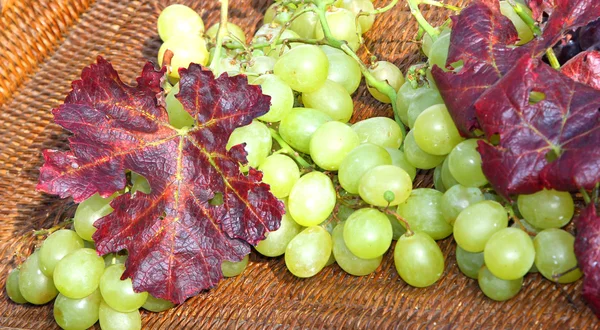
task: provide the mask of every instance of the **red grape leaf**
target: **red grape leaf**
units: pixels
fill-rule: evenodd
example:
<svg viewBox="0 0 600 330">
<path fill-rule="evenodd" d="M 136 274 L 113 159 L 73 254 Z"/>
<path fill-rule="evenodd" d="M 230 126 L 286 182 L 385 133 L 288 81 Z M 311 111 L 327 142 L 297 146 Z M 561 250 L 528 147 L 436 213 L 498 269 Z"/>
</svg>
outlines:
<svg viewBox="0 0 600 330">
<path fill-rule="evenodd" d="M 214 78 L 213 74 L 194 64 L 180 71 L 180 92 L 178 96 L 187 111 L 197 119 L 195 126 L 178 130 L 169 125 L 167 113 L 162 106 L 160 82 L 164 71 L 155 71 L 150 63 L 146 65 L 135 88 L 124 84 L 110 63 L 98 57 L 98 63 L 83 70 L 82 79 L 73 83 L 73 90 L 62 105 L 53 111 L 57 123 L 74 134 L 70 139 L 70 152 L 44 151 L 45 163 L 40 171 L 38 190 L 64 197 L 72 196 L 77 203 L 96 193 L 106 197 L 126 186 L 125 170 L 130 170 L 145 176 L 151 187 L 150 194 L 123 194 L 110 202 L 114 212 L 96 222 L 97 231 L 94 235 L 97 251 L 101 254 L 127 249 L 129 253 L 123 278 L 131 277 L 136 291 L 147 291 L 155 296 L 179 303 L 203 290 L 215 286 L 222 277 L 221 264 L 223 260 L 238 261 L 250 252 L 250 244 L 257 244 L 268 231 L 278 229 L 284 206 L 270 193 L 268 185 L 261 183 L 261 173 L 251 168 L 246 176 L 239 171 L 239 164 L 247 162 L 243 144 L 226 151 L 225 147 L 230 134 L 236 127 L 249 124 L 252 120 L 268 111 L 270 100 L 257 86 L 249 86 L 244 76 Z M 219 192 L 223 197 L 222 205 L 211 205 L 209 201 Z"/>
<path fill-rule="evenodd" d="M 579 54 L 570 60 L 561 67 L 561 72 L 576 81 L 590 86 L 596 89 L 600 90 L 600 51 L 587 51 Z"/>
<path fill-rule="evenodd" d="M 581 188 L 593 188 L 600 178 L 600 91 L 576 82 L 537 59 L 523 57 L 500 81 L 482 95 L 475 105 L 482 129 L 488 138 L 498 134 L 500 139 L 499 145 L 495 146 L 479 141 L 479 151 L 482 156 L 482 165 L 484 173 L 496 191 L 506 197 L 515 194 L 529 194 L 540 190 L 544 187 L 565 191 L 572 191 Z M 544 99 L 536 103 L 530 103 L 530 92 L 544 93 Z"/>
<path fill-rule="evenodd" d="M 527 3 L 528 7 L 532 10 L 533 18 L 537 20 L 538 21 L 542 21 L 542 17 L 544 12 L 551 14 L 554 9 L 555 5 L 554 0 L 528 0 Z"/>
<path fill-rule="evenodd" d="M 574 247 L 578 262 L 578 265 L 584 275 L 583 282 L 582 295 L 597 317 L 600 317 L 600 216 L 597 214 L 595 205 L 591 202 L 587 207 L 583 209 L 579 215 L 575 220 L 577 231 Z"/>
</svg>

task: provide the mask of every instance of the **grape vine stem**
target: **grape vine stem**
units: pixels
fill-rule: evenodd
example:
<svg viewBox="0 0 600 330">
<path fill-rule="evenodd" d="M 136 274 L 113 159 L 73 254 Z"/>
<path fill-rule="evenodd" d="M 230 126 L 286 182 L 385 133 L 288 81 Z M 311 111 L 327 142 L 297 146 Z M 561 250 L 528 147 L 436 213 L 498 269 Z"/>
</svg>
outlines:
<svg viewBox="0 0 600 330">
<path fill-rule="evenodd" d="M 228 14 L 229 0 L 220 0 L 221 5 L 220 12 L 220 22 L 218 30 L 217 35 L 215 50 L 212 61 L 209 67 L 214 72 L 219 72 L 219 65 L 221 57 L 221 54 L 223 43 L 224 38 L 229 34 L 228 29 Z"/>
</svg>

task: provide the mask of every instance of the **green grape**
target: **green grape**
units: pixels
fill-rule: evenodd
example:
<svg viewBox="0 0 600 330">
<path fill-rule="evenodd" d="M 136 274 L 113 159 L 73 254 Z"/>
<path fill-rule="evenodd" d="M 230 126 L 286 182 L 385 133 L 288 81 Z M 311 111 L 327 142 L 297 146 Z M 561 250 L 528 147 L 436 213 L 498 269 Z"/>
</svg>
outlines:
<svg viewBox="0 0 600 330">
<path fill-rule="evenodd" d="M 445 192 L 447 191 L 443 182 L 441 172 L 442 174 L 443 165 L 439 165 L 434 168 L 433 178 L 434 188 L 437 190 L 441 192 Z"/>
<path fill-rule="evenodd" d="M 384 213 L 372 208 L 364 208 L 356 211 L 349 216 L 345 223 L 343 230 L 343 237 L 345 245 L 351 253 L 360 258 L 365 259 L 373 259 L 382 256 L 390 247 L 393 235 L 393 230 L 389 220 Z"/>
<path fill-rule="evenodd" d="M 52 277 L 56 264 L 66 255 L 71 252 L 84 247 L 83 241 L 74 230 L 63 229 L 55 232 L 46 238 L 39 251 L 39 262 L 40 268 L 44 274 L 49 277 Z"/>
<path fill-rule="evenodd" d="M 20 269 L 16 268 L 11 270 L 7 278 L 6 283 L 6 291 L 8 296 L 12 301 L 16 303 L 21 304 L 27 303 L 27 300 L 23 296 L 19 288 L 19 279 Z"/>
<path fill-rule="evenodd" d="M 318 89 L 312 92 L 302 93 L 302 101 L 304 106 L 317 109 L 329 115 L 334 120 L 346 123 L 349 121 L 352 116 L 354 105 L 352 99 L 345 88 L 341 85 L 330 80 L 326 80 L 326 82 Z"/>
<path fill-rule="evenodd" d="M 457 264 L 462 273 L 468 277 L 474 279 L 478 279 L 479 270 L 484 264 L 484 253 L 482 252 L 474 253 L 466 251 L 459 246 L 456 246 L 456 258 Z"/>
<path fill-rule="evenodd" d="M 141 175 L 134 172 L 130 172 L 131 174 L 131 180 L 132 184 L 131 193 L 132 195 L 139 191 L 145 194 L 150 194 L 151 190 L 149 183 L 145 177 Z M 83 243 L 88 242 L 87 240 Z"/>
<path fill-rule="evenodd" d="M 132 281 L 129 277 L 122 281 L 121 278 L 125 270 L 125 264 L 115 264 L 106 268 L 100 279 L 99 288 L 105 303 L 115 310 L 123 313 L 132 312 L 139 309 L 146 301 L 148 294 L 147 292 L 134 292 Z"/>
<path fill-rule="evenodd" d="M 431 67 L 435 65 L 441 68 L 442 70 L 447 71 L 446 65 L 448 54 L 450 42 L 451 32 L 449 29 L 444 29 L 438 36 L 431 46 L 430 52 L 428 54 L 428 60 Z"/>
<path fill-rule="evenodd" d="M 263 161 L 259 168 L 262 171 L 263 175 L 262 181 L 270 185 L 270 190 L 273 195 L 278 198 L 284 198 L 288 196 L 292 188 L 300 177 L 300 171 L 298 166 L 294 160 L 287 156 L 282 154 L 272 154 Z"/>
<path fill-rule="evenodd" d="M 262 56 L 256 56 L 251 59 L 246 70 L 250 73 L 254 73 L 259 75 L 263 75 L 273 71 L 274 66 L 277 60 L 268 56 Z M 265 93 L 264 86 L 263 88 L 263 94 Z M 249 76 L 249 81 L 251 78 Z M 270 101 L 273 102 L 273 100 Z"/>
<path fill-rule="evenodd" d="M 369 170 L 360 178 L 359 185 L 359 194 L 364 201 L 372 205 L 384 207 L 389 205 L 394 206 L 404 202 L 409 196 L 412 190 L 412 180 L 406 171 L 401 168 L 391 165 L 379 165 Z M 394 195 L 393 201 L 389 202 L 384 198 L 384 193 L 388 191 L 392 192 Z"/>
<path fill-rule="evenodd" d="M 339 167 L 338 175 L 338 179 L 342 187 L 346 191 L 353 194 L 357 194 L 360 180 L 367 171 L 379 165 L 388 165 L 392 164 L 392 160 L 389 154 L 381 147 L 371 143 L 365 143 L 356 147 L 346 155 Z"/>
<path fill-rule="evenodd" d="M 95 233 L 96 229 L 93 225 L 95 221 L 109 214 L 114 210 L 110 206 L 110 202 L 119 194 L 116 193 L 107 198 L 103 198 L 96 193 L 78 205 L 74 217 L 74 229 L 80 237 L 87 241 L 93 241 L 92 236 Z"/>
<path fill-rule="evenodd" d="M 405 81 L 398 91 L 396 101 L 399 117 L 404 124 L 412 128 L 416 119 L 423 111 L 431 106 L 444 103 L 438 90 L 431 84 L 414 88 L 410 81 Z"/>
<path fill-rule="evenodd" d="M 310 11 L 302 14 L 292 21 L 290 25 L 290 29 L 298 34 L 301 38 L 308 39 L 313 39 L 317 36 L 315 34 L 319 19 L 315 12 Z M 296 12 L 299 12 L 305 9 L 307 5 L 305 4 L 300 4 Z"/>
<path fill-rule="evenodd" d="M 263 121 L 270 122 L 278 122 L 290 112 L 294 104 L 294 97 L 292 89 L 282 80 L 278 77 L 272 74 L 267 74 L 258 78 L 251 83 L 261 86 L 262 94 L 271 96 L 271 105 L 268 112 L 257 118 Z"/>
<path fill-rule="evenodd" d="M 359 35 L 361 34 L 360 25 L 356 23 L 356 17 L 354 13 L 346 9 L 333 7 L 330 10 L 326 11 L 325 16 L 331 32 L 332 37 L 339 40 L 343 40 L 347 42 L 349 47 L 354 51 L 358 50 L 360 44 Z M 315 35 L 316 39 L 324 39 L 324 33 L 319 21 L 315 30 Z"/>
<path fill-rule="evenodd" d="M 328 176 L 320 172 L 315 171 L 306 174 L 301 177 L 292 188 L 288 200 L 289 212 L 294 221 L 303 226 L 314 226 L 319 224 L 325 220 L 330 215 L 334 208 L 336 203 L 336 196 L 335 189 L 331 180 Z"/>
<path fill-rule="evenodd" d="M 98 256 L 95 250 L 83 248 L 71 252 L 58 262 L 55 268 L 53 276 L 54 283 L 59 292 L 65 296 L 72 299 L 81 299 L 91 294 L 97 289 L 105 267 L 105 263 L 102 257 Z"/>
<path fill-rule="evenodd" d="M 394 252 L 394 260 L 396 269 L 402 279 L 408 284 L 415 287 L 426 287 L 432 285 L 440 278 L 444 271 L 444 257 L 442 251 L 433 239 L 424 233 L 417 232 L 410 236 L 406 234 L 398 239 Z"/>
<path fill-rule="evenodd" d="M 512 280 L 504 280 L 497 277 L 492 273 L 489 270 L 485 265 L 479 271 L 477 279 L 480 288 L 485 295 L 489 298 L 498 301 L 505 301 L 517 295 L 521 288 L 523 283 L 523 279 L 522 277 Z"/>
<path fill-rule="evenodd" d="M 266 238 L 258 243 L 255 248 L 262 255 L 270 257 L 276 257 L 284 254 L 288 244 L 294 237 L 302 231 L 302 227 L 299 225 L 292 219 L 287 210 L 287 202 L 286 204 L 286 212 L 282 217 L 280 226 L 277 230 L 270 232 L 266 235 Z"/>
<path fill-rule="evenodd" d="M 466 208 L 471 205 L 485 200 L 484 196 L 480 189 L 466 187 L 459 184 L 453 186 L 445 192 L 441 200 L 440 208 L 444 218 L 448 223 L 453 225 L 460 213 Z"/>
<path fill-rule="evenodd" d="M 216 70 L 212 70 L 216 78 L 226 73 L 230 77 L 240 74 L 242 63 L 234 58 L 226 57 L 220 59 L 218 68 Z"/>
<path fill-rule="evenodd" d="M 574 204 L 572 196 L 567 192 L 561 192 L 554 190 L 544 190 L 528 195 L 520 195 L 518 198 L 518 208 L 523 217 L 527 222 L 536 227 L 541 229 L 554 228 L 559 228 L 564 226 L 572 219 L 574 212 Z"/>
<path fill-rule="evenodd" d="M 392 215 L 386 214 L 386 215 L 392 226 L 393 231 L 393 235 L 392 239 L 394 240 L 398 240 L 405 232 L 406 234 L 406 230 L 404 227 L 396 217 Z"/>
<path fill-rule="evenodd" d="M 533 226 L 526 221 L 527 220 L 519 219 L 517 223 L 517 221 L 514 221 L 511 227 L 516 228 L 518 228 L 530 233 L 537 234 L 544 230 Z"/>
<path fill-rule="evenodd" d="M 346 89 L 348 94 L 353 94 L 357 89 L 362 78 L 362 74 L 359 66 L 356 61 L 341 50 L 325 45 L 321 46 L 321 48 L 325 53 L 329 62 L 329 67 L 327 79 L 336 82 Z"/>
<path fill-rule="evenodd" d="M 282 4 L 274 3 L 268 7 L 264 15 L 263 20 L 263 24 L 272 23 L 283 24 L 289 21 L 293 14 L 284 6 L 280 6 Z"/>
<path fill-rule="evenodd" d="M 249 260 L 249 255 L 246 255 L 241 261 L 237 262 L 232 262 L 224 259 L 221 265 L 222 272 L 224 277 L 234 277 L 240 275 L 246 268 L 248 264 Z"/>
<path fill-rule="evenodd" d="M 54 303 L 53 310 L 54 318 L 56 322 L 62 329 L 69 330 L 87 329 L 93 326 L 99 319 L 99 310 L 102 299 L 102 297 L 99 291 L 95 290 L 92 294 L 80 299 L 71 299 L 61 294 L 58 295 Z"/>
<path fill-rule="evenodd" d="M 413 182 L 416 177 L 417 171 L 415 167 L 407 160 L 405 155 L 403 151 L 394 148 L 386 147 L 386 151 L 391 155 L 392 165 L 399 167 L 405 170 L 409 175 Z"/>
<path fill-rule="evenodd" d="M 370 0 L 344 0 L 341 5 L 341 9 L 342 8 L 349 10 L 357 16 L 362 12 L 365 13 L 374 12 L 374 6 Z M 360 25 L 360 30 L 363 34 L 369 30 L 374 25 L 375 15 L 362 15 L 358 18 L 358 22 Z"/>
<path fill-rule="evenodd" d="M 317 46 L 311 45 L 300 45 L 290 50 L 281 56 L 274 65 L 274 74 L 281 78 L 285 82 L 294 90 L 304 93 L 315 91 L 321 87 L 327 79 L 329 65 L 326 54 Z"/>
<path fill-rule="evenodd" d="M 36 251 L 22 264 L 18 274 L 18 288 L 23 298 L 28 302 L 37 305 L 41 305 L 47 303 L 56 297 L 58 293 L 52 278 L 45 276 L 41 270 L 39 260 L 39 251 Z"/>
<path fill-rule="evenodd" d="M 506 280 L 513 280 L 523 277 L 529 270 L 534 263 L 535 251 L 533 243 L 528 234 L 521 230 L 516 228 L 504 228 L 491 236 L 485 246 L 484 253 L 485 264 L 496 277 Z"/>
<path fill-rule="evenodd" d="M 160 37 L 164 42 L 174 36 L 185 35 L 195 35 L 200 36 L 204 31 L 204 23 L 200 15 L 190 8 L 184 5 L 178 4 L 173 4 L 162 10 L 157 20 L 157 29 Z"/>
<path fill-rule="evenodd" d="M 326 170 L 335 171 L 339 169 L 340 165 L 349 152 L 360 144 L 358 135 L 346 124 L 336 121 L 331 121 L 323 124 L 313 134 L 310 141 L 310 154 L 313 161 L 321 168 Z"/>
<path fill-rule="evenodd" d="M 428 33 L 424 33 L 422 40 L 421 50 L 425 56 L 428 56 L 431 50 L 431 49 L 433 42 L 434 42 L 432 37 Z"/>
<path fill-rule="evenodd" d="M 501 13 L 509 19 L 514 25 L 520 39 L 517 45 L 522 45 L 532 40 L 534 36 L 533 32 L 525 22 L 521 18 L 515 11 L 508 1 L 500 1 L 500 9 Z M 521 6 L 522 10 L 526 11 L 527 15 L 532 16 L 531 10 L 525 6 Z"/>
<path fill-rule="evenodd" d="M 344 241 L 343 232 L 344 234 L 344 222 L 340 222 L 334 229 L 332 234 L 333 248 L 333 254 L 338 265 L 346 272 L 355 276 L 362 276 L 367 275 L 375 271 L 380 265 L 382 260 L 382 256 L 376 257 L 372 259 L 362 259 L 353 254 L 347 247 Z"/>
<path fill-rule="evenodd" d="M 287 246 L 285 254 L 285 262 L 288 269 L 291 273 L 298 277 L 305 278 L 314 276 L 323 269 L 329 260 L 332 252 L 332 243 L 331 236 L 326 230 L 319 226 L 313 226 L 305 229 L 292 239 Z"/>
<path fill-rule="evenodd" d="M 404 151 L 407 161 L 415 167 L 419 169 L 430 169 L 434 168 L 443 162 L 445 158 L 445 156 L 434 155 L 427 153 L 420 148 L 415 141 L 413 131 L 409 131 L 406 136 L 404 142 Z"/>
<path fill-rule="evenodd" d="M 103 301 L 102 301 L 100 305 L 99 312 L 99 320 L 100 326 L 102 330 L 141 330 L 141 315 L 139 310 L 134 311 L 126 313 L 119 312 L 113 309 Z"/>
<path fill-rule="evenodd" d="M 533 239 L 533 243 L 535 250 L 535 265 L 537 269 L 543 276 L 552 281 L 556 281 L 560 283 L 569 283 L 574 282 L 583 276 L 580 269 L 570 270 L 577 267 L 577 260 L 574 251 L 574 242 L 575 238 L 570 233 L 560 229 L 550 228 L 542 231 Z"/>
<path fill-rule="evenodd" d="M 399 90 L 404 83 L 405 79 L 400 69 L 393 64 L 387 61 L 377 61 L 369 70 L 369 71 L 373 77 L 377 80 L 381 82 L 387 82 L 395 91 L 399 91 Z M 375 88 L 368 85 L 368 90 L 373 97 L 381 102 L 386 103 L 391 103 L 390 98 L 386 95 L 379 91 Z"/>
<path fill-rule="evenodd" d="M 459 185 L 459 183 L 453 176 L 449 169 L 448 165 L 449 161 L 448 157 L 446 157 L 442 164 L 441 169 L 440 176 L 441 174 L 441 179 L 446 189 L 449 189 L 456 185 Z"/>
<path fill-rule="evenodd" d="M 246 43 L 246 36 L 244 31 L 237 25 L 228 21 L 227 25 L 228 35 L 224 39 L 224 43 L 230 42 L 235 45 L 244 44 Z M 213 25 L 206 31 L 206 35 L 211 39 L 216 41 L 218 30 L 221 23 L 217 23 Z"/>
<path fill-rule="evenodd" d="M 303 44 L 298 42 L 282 44 L 275 44 L 277 36 L 281 42 L 287 39 L 298 39 L 299 35 L 293 31 L 288 29 L 282 30 L 283 26 L 273 26 L 269 24 L 263 26 L 257 32 L 253 42 L 260 43 L 267 43 L 273 46 L 268 46 L 263 49 L 266 55 L 275 59 L 278 59 L 282 55 L 291 49 Z"/>
<path fill-rule="evenodd" d="M 454 226 L 454 238 L 456 242 L 460 247 L 469 252 L 479 252 L 484 251 L 486 244 L 492 235 L 508 226 L 508 216 L 506 211 L 501 204 L 493 201 L 482 201 L 470 205 L 461 211 L 457 217 Z"/>
<path fill-rule="evenodd" d="M 407 221 L 412 231 L 425 233 L 435 240 L 442 239 L 452 234 L 453 230 L 452 226 L 445 221 L 441 207 L 442 193 L 434 189 L 424 188 L 413 189 L 408 199 L 398 205 L 397 211 L 400 216 Z"/>
<path fill-rule="evenodd" d="M 303 153 L 310 153 L 310 140 L 314 132 L 323 124 L 333 120 L 328 115 L 318 110 L 307 108 L 293 108 L 292 111 L 282 118 L 279 127 L 279 132 L 284 141 L 288 143 L 293 148 Z"/>
<path fill-rule="evenodd" d="M 170 38 L 165 42 L 161 46 L 158 53 L 158 60 L 159 66 L 163 67 L 163 60 L 166 50 L 169 50 L 173 52 L 173 57 L 171 58 L 170 65 L 167 69 L 168 77 L 174 81 L 179 80 L 179 68 L 188 68 L 191 63 L 196 63 L 204 66 L 207 65 L 209 58 L 209 53 L 206 47 L 206 42 L 202 37 L 195 35 L 177 35 Z"/>
<path fill-rule="evenodd" d="M 126 261 L 129 255 L 117 253 L 110 253 L 108 254 L 103 256 L 105 267 L 106 268 L 112 265 L 117 264 L 125 264 Z"/>
<path fill-rule="evenodd" d="M 483 173 L 481 163 L 481 156 L 477 150 L 477 139 L 468 139 L 458 144 L 450 153 L 448 157 L 448 164 L 449 170 L 453 177 L 461 184 L 468 187 L 481 187 L 489 182 Z"/>
<path fill-rule="evenodd" d="M 167 300 L 159 298 L 157 298 L 149 294 L 146 301 L 142 307 L 143 308 L 149 311 L 158 313 L 172 308 L 176 305 Z"/>
<path fill-rule="evenodd" d="M 360 121 L 352 125 L 352 129 L 357 133 L 362 144 L 368 142 L 386 148 L 388 147 L 398 149 L 402 144 L 403 139 L 401 127 L 392 119 L 385 117 L 373 117 Z"/>
<path fill-rule="evenodd" d="M 413 127 L 414 137 L 417 144 L 422 150 L 430 154 L 439 155 L 446 155 L 451 152 L 454 147 L 462 141 L 462 139 L 453 121 L 444 104 L 438 104 L 430 107 L 423 111 L 416 120 Z"/>
<path fill-rule="evenodd" d="M 245 142 L 245 146 L 244 148 L 247 153 L 248 166 L 255 168 L 258 168 L 270 153 L 272 146 L 272 140 L 269 128 L 264 124 L 256 120 L 254 120 L 251 124 L 241 127 L 236 128 L 231 134 L 227 143 L 226 148 L 228 151 L 234 146 Z"/>
</svg>

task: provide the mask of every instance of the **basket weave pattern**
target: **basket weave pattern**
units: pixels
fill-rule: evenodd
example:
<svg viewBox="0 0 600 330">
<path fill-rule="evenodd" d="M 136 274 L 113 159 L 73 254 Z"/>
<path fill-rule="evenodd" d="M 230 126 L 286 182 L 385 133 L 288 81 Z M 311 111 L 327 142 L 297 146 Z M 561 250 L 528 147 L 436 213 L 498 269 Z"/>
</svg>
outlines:
<svg viewBox="0 0 600 330">
<path fill-rule="evenodd" d="M 41 307 L 29 305 L 20 306 L 10 302 L 4 290 L 6 274 L 42 243 L 29 235 L 34 229 L 49 228 L 74 212 L 74 203 L 36 192 L 35 186 L 42 161 L 41 150 L 48 148 L 66 149 L 68 134 L 52 122 L 51 109 L 60 104 L 70 89 L 70 82 L 78 78 L 82 68 L 93 62 L 98 55 L 104 56 L 114 64 L 124 81 L 133 82 L 146 60 L 154 61 L 161 42 L 157 35 L 155 23 L 159 13 L 171 1 L 18 0 L 0 16 L 0 288 L 0 328 L 55 329 L 51 304 Z M 250 265 L 242 276 L 222 281 L 218 287 L 193 298 L 177 308 L 159 314 L 143 313 L 144 329 L 218 328 L 347 328 L 370 329 L 407 328 L 598 328 L 599 322 L 582 301 L 579 294 L 581 282 L 558 287 L 536 274 L 527 276 L 521 294 L 508 302 L 498 303 L 485 298 L 474 281 L 463 276 L 456 265 L 452 239 L 439 241 L 446 258 L 445 274 L 437 284 L 425 289 L 417 289 L 407 286 L 396 273 L 391 252 L 387 254 L 381 266 L 375 273 L 365 277 L 356 277 L 346 274 L 337 266 L 328 267 L 312 279 L 298 279 L 287 271 L 282 258 L 269 259 L 252 254 Z M 392 61 L 403 69 L 420 59 L 413 39 L 417 27 L 406 6 L 399 5 L 379 18 L 366 36 L 366 46 L 381 59 Z M 270 0 L 238 0 L 231 3 L 231 21 L 241 26 L 249 36 L 261 23 L 262 15 Z M 391 107 L 375 102 L 362 85 L 355 95 L 355 120 L 374 115 L 391 115 Z M 208 27 L 217 21 L 219 8 L 217 0 L 181 1 L 200 12 Z M 440 23 L 447 13 L 441 9 L 424 12 L 430 21 Z M 415 184 L 420 187 L 431 186 L 431 174 L 420 173 Z M 361 56 L 368 58 L 363 49 Z"/>
</svg>

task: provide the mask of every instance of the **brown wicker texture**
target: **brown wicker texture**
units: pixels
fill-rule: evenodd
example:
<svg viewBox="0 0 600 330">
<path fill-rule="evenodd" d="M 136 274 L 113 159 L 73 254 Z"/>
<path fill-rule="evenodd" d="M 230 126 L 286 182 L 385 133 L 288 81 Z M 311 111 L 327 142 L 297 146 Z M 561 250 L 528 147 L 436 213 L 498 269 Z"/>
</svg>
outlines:
<svg viewBox="0 0 600 330">
<path fill-rule="evenodd" d="M 83 67 L 93 62 L 99 54 L 112 61 L 126 81 L 132 82 L 141 69 L 144 60 L 154 60 L 160 43 L 154 26 L 159 13 L 170 1 L 48 0 L 21 0 L 13 3 L 0 17 L 0 288 L 0 327 L 24 329 L 52 329 L 57 327 L 53 320 L 51 303 L 45 306 L 17 305 L 9 301 L 4 289 L 7 272 L 25 259 L 39 242 L 30 236 L 31 230 L 50 227 L 73 211 L 73 203 L 35 192 L 42 148 L 66 148 L 66 133 L 52 122 L 51 110 L 62 101 Z M 392 253 L 388 253 L 377 273 L 364 277 L 349 276 L 334 264 L 311 279 L 297 279 L 287 271 L 282 258 L 264 258 L 252 253 L 250 266 L 241 277 L 223 280 L 218 287 L 191 299 L 184 304 L 165 313 L 143 313 L 144 329 L 218 328 L 350 328 L 355 329 L 420 328 L 593 328 L 599 325 L 598 320 L 582 301 L 580 295 L 581 282 L 558 287 L 536 274 L 527 276 L 522 292 L 512 301 L 498 303 L 485 298 L 474 281 L 461 275 L 456 265 L 452 239 L 439 242 L 446 256 L 445 274 L 437 284 L 425 289 L 408 287 L 398 276 L 393 265 Z M 405 6 L 399 5 L 380 19 L 366 36 L 366 45 L 378 57 L 392 61 L 403 69 L 419 60 L 416 46 L 411 40 L 415 34 L 416 24 Z M 236 0 L 231 5 L 231 20 L 251 34 L 258 26 L 269 0 Z M 355 96 L 358 119 L 375 114 L 391 115 L 390 107 L 374 102 L 362 85 Z M 199 11 L 209 25 L 217 21 L 219 6 L 217 0 L 181 1 Z M 433 22 L 441 22 L 447 13 L 442 10 L 430 10 L 425 15 Z M 418 186 L 431 186 L 431 176 L 422 172 L 417 181 Z"/>
</svg>

